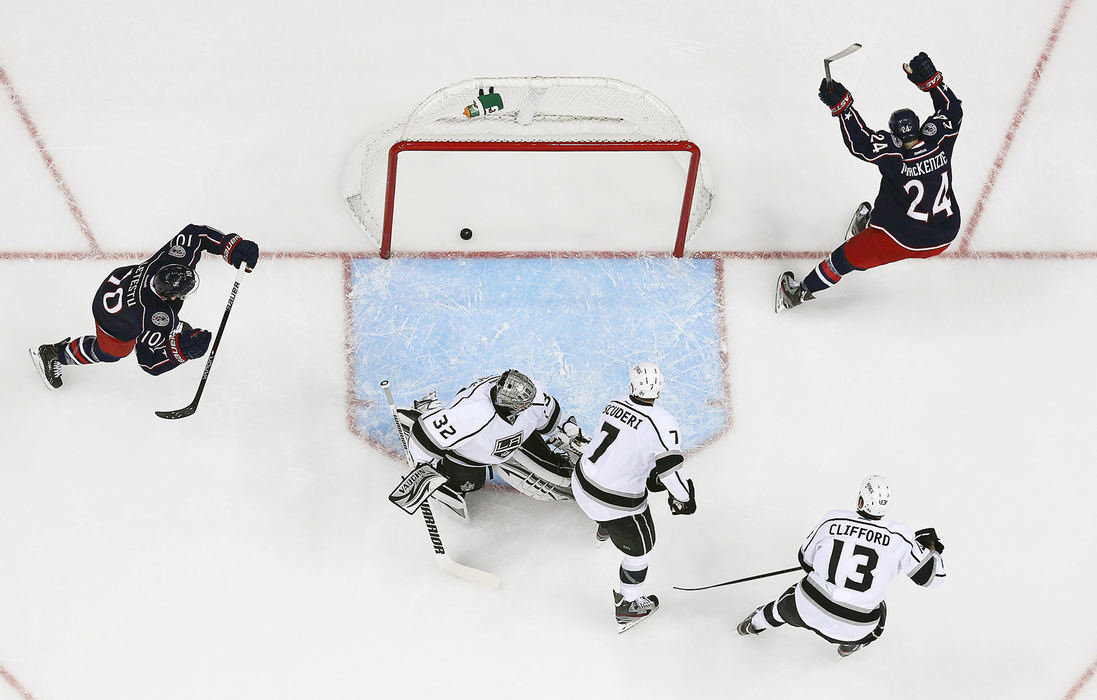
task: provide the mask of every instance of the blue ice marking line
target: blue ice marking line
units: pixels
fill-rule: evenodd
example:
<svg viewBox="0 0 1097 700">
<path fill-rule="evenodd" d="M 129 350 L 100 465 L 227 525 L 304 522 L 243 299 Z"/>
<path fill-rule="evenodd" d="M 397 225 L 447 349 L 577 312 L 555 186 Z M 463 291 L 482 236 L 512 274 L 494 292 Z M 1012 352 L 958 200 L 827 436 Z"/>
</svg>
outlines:
<svg viewBox="0 0 1097 700">
<path fill-rule="evenodd" d="M 724 429 L 728 416 L 716 297 L 714 259 L 625 258 L 356 259 L 351 266 L 355 397 L 374 400 L 373 407 L 360 409 L 356 418 L 359 430 L 399 453 L 401 448 L 384 401 L 378 400 L 379 381 L 389 379 L 398 404 L 403 406 L 435 389 L 443 403 L 475 379 L 496 374 L 513 367 L 540 381 L 561 403 L 565 415 L 574 414 L 586 434 L 596 434 L 599 414 L 609 400 L 628 391 L 628 368 L 637 361 L 654 361 L 662 367 L 667 381 L 660 404 L 679 420 L 685 449 L 705 443 Z"/>
</svg>

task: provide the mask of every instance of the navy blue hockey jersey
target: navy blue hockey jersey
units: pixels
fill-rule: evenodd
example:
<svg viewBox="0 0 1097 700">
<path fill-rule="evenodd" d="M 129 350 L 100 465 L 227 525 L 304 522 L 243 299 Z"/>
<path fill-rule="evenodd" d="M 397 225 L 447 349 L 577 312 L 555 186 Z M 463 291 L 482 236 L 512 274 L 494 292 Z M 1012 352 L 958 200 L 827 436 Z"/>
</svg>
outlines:
<svg viewBox="0 0 1097 700">
<path fill-rule="evenodd" d="M 963 116 L 961 102 L 943 82 L 929 91 L 936 111 L 921 127 L 921 141 L 912 149 L 907 149 L 889 131 L 871 131 L 852 105 L 840 114 L 839 122 L 846 147 L 854 156 L 877 166 L 882 176 L 880 187 L 870 218 L 871 225 L 882 228 L 904 247 L 923 250 L 946 246 L 954 240 L 960 228 L 961 216 L 952 188 L 952 154 Z"/>
<path fill-rule="evenodd" d="M 98 329 L 123 342 L 136 341 L 136 353 L 139 364 L 147 373 L 159 375 L 183 363 L 170 350 L 168 342 L 171 334 L 179 331 L 183 323 L 178 316 L 184 300 L 164 299 L 151 288 L 153 277 L 164 266 L 170 264 L 182 264 L 194 269 L 204 251 L 223 256 L 225 246 L 235 235 L 220 232 L 210 227 L 190 224 L 177 234 L 151 257 L 142 263 L 118 268 L 102 283 L 95 296 L 92 310 Z"/>
</svg>

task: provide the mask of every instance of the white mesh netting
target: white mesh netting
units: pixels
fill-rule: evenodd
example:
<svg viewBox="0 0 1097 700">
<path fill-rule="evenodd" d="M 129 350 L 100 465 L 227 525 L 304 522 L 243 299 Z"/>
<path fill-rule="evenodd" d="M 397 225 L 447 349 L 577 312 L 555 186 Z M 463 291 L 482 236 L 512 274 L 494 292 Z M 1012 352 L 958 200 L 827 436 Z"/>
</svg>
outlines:
<svg viewBox="0 0 1097 700">
<path fill-rule="evenodd" d="M 458 142 L 481 141 L 508 142 L 537 142 L 544 145 L 530 149 L 552 151 L 552 143 L 629 143 L 640 144 L 656 142 L 686 142 L 689 138 L 675 114 L 658 98 L 643 89 L 615 79 L 584 77 L 504 77 L 471 79 L 440 89 L 421 103 L 402 123 L 363 139 L 353 151 L 344 174 L 344 195 L 354 219 L 380 248 L 384 223 L 389 151 L 394 144 L 404 141 Z M 702 166 L 698 168 L 686 236 L 687 240 L 697 231 L 712 205 L 712 193 L 706 185 Z"/>
</svg>

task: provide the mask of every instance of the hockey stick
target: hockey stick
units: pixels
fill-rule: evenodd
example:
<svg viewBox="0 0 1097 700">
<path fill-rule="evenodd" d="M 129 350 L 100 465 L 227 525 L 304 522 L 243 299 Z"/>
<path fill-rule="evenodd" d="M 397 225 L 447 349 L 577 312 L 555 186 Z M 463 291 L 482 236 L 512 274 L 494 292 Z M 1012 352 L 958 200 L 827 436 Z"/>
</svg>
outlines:
<svg viewBox="0 0 1097 700">
<path fill-rule="evenodd" d="M 862 45 L 858 43 L 854 43 L 845 49 L 833 55 L 828 57 L 823 60 L 828 88 L 833 82 L 830 71 L 830 63 L 840 59 L 862 48 Z"/>
<path fill-rule="evenodd" d="M 210 350 L 208 359 L 195 396 L 189 405 L 181 409 L 169 411 L 156 411 L 156 416 L 167 419 L 177 419 L 186 417 L 195 413 L 205 385 L 224 330 L 239 287 L 243 276 L 249 270 L 241 263 L 226 306 L 224 314 Z"/>
<path fill-rule="evenodd" d="M 499 577 L 493 574 L 457 563 L 447 554 L 429 503 L 425 500 L 420 507 L 426 527 L 434 549 L 436 563 L 444 572 L 493 588 L 499 588 Z M 384 380 L 379 384 L 386 396 L 388 404 L 402 447 L 405 460 L 409 469 L 414 471 L 415 465 L 408 447 L 407 440 L 399 421 L 395 403 L 388 380 Z"/>
<path fill-rule="evenodd" d="M 675 590 L 689 591 L 696 591 L 729 585 L 782 574 L 789 573 L 796 571 L 802 571 L 801 567 L 798 566 L 786 569 L 757 575 L 716 584 L 694 588 L 673 586 Z"/>
</svg>

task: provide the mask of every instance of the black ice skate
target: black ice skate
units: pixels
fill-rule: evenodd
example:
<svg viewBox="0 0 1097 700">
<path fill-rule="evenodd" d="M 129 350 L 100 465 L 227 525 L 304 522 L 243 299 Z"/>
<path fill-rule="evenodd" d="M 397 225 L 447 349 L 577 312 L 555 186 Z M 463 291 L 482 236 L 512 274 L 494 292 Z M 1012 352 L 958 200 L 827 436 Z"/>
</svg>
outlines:
<svg viewBox="0 0 1097 700">
<path fill-rule="evenodd" d="M 785 271 L 780 277 L 777 284 L 775 300 L 775 312 L 778 313 L 795 307 L 806 301 L 814 298 L 811 292 L 802 287 L 797 281 L 794 274 L 790 271 Z"/>
<path fill-rule="evenodd" d="M 49 390 L 58 389 L 63 385 L 61 367 L 59 360 L 60 349 L 71 339 L 67 339 L 55 344 L 45 344 L 29 350 L 37 372 Z"/>
<path fill-rule="evenodd" d="M 658 599 L 655 595 L 647 596 L 642 596 L 633 601 L 626 601 L 620 593 L 613 591 L 614 600 L 619 633 L 623 633 L 648 617 L 658 609 L 659 605 Z"/>
<path fill-rule="evenodd" d="M 840 644 L 838 647 L 838 653 L 840 657 L 847 657 L 854 653 L 864 646 L 863 644 Z"/>
<path fill-rule="evenodd" d="M 739 635 L 744 636 L 760 634 L 763 630 L 759 630 L 752 625 L 752 620 L 755 615 L 761 608 L 758 608 L 753 611 L 743 620 L 739 623 L 736 629 Z"/>
<path fill-rule="evenodd" d="M 847 241 L 854 236 L 865 230 L 869 223 L 872 207 L 870 203 L 866 202 L 862 202 L 858 207 L 853 216 L 845 234 L 845 240 Z"/>
</svg>

